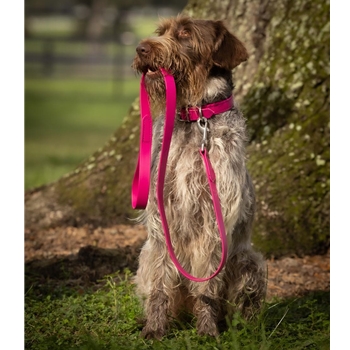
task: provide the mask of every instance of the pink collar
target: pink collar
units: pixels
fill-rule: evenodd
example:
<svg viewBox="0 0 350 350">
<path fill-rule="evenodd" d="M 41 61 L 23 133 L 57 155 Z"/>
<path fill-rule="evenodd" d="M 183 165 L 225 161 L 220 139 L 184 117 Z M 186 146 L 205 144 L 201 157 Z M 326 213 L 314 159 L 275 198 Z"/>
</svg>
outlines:
<svg viewBox="0 0 350 350">
<path fill-rule="evenodd" d="M 181 120 L 190 122 L 197 121 L 201 117 L 205 117 L 203 118 L 209 119 L 215 115 L 231 110 L 234 106 L 233 96 L 231 94 L 227 99 L 220 101 L 204 105 L 200 107 L 194 107 L 182 108 L 178 115 Z"/>
</svg>

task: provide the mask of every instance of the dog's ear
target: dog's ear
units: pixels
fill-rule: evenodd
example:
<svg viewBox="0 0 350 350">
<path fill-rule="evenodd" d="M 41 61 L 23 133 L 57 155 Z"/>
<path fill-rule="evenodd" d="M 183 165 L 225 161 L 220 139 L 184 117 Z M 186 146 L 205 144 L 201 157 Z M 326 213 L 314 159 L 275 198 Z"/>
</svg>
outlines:
<svg viewBox="0 0 350 350">
<path fill-rule="evenodd" d="M 222 21 L 215 21 L 214 24 L 216 39 L 214 50 L 213 57 L 214 64 L 218 66 L 226 69 L 231 70 L 240 64 L 248 59 L 248 53 L 245 47 L 239 39 L 229 32 L 225 26 Z"/>
</svg>

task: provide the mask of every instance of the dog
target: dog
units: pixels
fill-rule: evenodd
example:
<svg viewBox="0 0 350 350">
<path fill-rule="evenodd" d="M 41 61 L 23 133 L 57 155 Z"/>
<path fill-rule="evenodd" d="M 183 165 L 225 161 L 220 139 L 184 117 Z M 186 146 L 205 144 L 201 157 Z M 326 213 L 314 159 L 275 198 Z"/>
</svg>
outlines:
<svg viewBox="0 0 350 350">
<path fill-rule="evenodd" d="M 230 33 L 222 21 L 202 20 L 179 15 L 162 21 L 156 31 L 156 36 L 141 41 L 137 46 L 133 66 L 136 71 L 145 75 L 146 88 L 151 100 L 152 108 L 159 116 L 154 120 L 153 135 L 150 196 L 146 208 L 139 218 L 148 231 L 148 237 L 140 252 L 138 269 L 135 278 L 136 290 L 142 301 L 145 314 L 145 322 L 141 335 L 148 339 L 155 338 L 160 339 L 166 334 L 174 320 L 187 312 L 195 316 L 197 333 L 201 335 L 219 336 L 219 323 L 239 311 L 248 320 L 259 312 L 266 293 L 266 268 L 263 256 L 252 248 L 251 233 L 255 207 L 255 196 L 252 181 L 246 169 L 245 147 L 247 140 L 245 119 L 235 104 L 227 111 L 214 116 L 208 120 L 209 132 L 206 146 L 215 176 L 228 243 L 228 253 L 225 267 L 217 276 L 205 282 L 194 282 L 181 275 L 169 256 L 157 206 L 156 185 L 164 122 L 165 104 L 165 84 L 159 68 L 167 69 L 175 79 L 177 98 L 177 112 L 195 106 L 199 107 L 227 99 L 233 91 L 232 69 L 248 59 L 247 50 L 240 40 Z M 187 271 L 196 276 L 205 277 L 214 273 L 220 263 L 221 243 L 205 170 L 199 150 L 203 136 L 196 123 L 176 118 L 167 165 L 164 189 L 165 210 L 174 250 L 178 260 Z"/>
</svg>

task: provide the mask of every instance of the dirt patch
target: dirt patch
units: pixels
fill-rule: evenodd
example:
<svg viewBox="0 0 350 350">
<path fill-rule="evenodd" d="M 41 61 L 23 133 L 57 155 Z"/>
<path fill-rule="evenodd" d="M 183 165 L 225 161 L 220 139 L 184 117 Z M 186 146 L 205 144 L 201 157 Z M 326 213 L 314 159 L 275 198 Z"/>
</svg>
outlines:
<svg viewBox="0 0 350 350">
<path fill-rule="evenodd" d="M 142 225 L 118 225 L 106 228 L 93 228 L 88 226 L 79 228 L 71 227 L 66 227 L 37 231 L 25 230 L 25 251 L 26 271 L 27 277 L 40 276 L 43 284 L 48 280 L 64 280 L 71 285 L 82 285 L 95 283 L 105 275 L 128 268 L 132 271 L 136 270 L 139 251 L 146 237 L 146 231 Z M 286 257 L 279 259 L 268 259 L 268 288 L 267 299 L 271 300 L 275 297 L 286 297 L 302 295 L 308 292 L 321 290 L 327 292 L 330 288 L 330 257 L 329 252 L 325 255 L 298 257 Z"/>
<path fill-rule="evenodd" d="M 77 228 L 73 227 L 60 227 L 52 229 L 37 231 L 26 230 L 25 235 L 25 261 L 44 259 L 50 259 L 74 254 L 78 254 L 79 250 L 86 246 L 91 246 L 110 249 L 139 245 L 146 239 L 147 234 L 143 226 L 139 225 L 132 226 L 130 225 L 117 225 L 112 227 L 104 228 L 99 227 L 95 229 L 90 226 Z"/>
</svg>

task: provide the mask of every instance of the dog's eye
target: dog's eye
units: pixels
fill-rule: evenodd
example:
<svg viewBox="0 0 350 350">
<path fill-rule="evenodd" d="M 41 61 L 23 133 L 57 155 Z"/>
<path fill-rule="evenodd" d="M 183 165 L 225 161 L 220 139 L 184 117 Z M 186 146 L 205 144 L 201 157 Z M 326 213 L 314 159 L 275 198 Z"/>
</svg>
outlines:
<svg viewBox="0 0 350 350">
<path fill-rule="evenodd" d="M 184 29 L 185 30 L 180 30 L 178 33 L 178 37 L 181 38 L 188 38 L 190 37 L 190 33 L 189 31 Z"/>
</svg>

